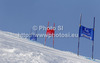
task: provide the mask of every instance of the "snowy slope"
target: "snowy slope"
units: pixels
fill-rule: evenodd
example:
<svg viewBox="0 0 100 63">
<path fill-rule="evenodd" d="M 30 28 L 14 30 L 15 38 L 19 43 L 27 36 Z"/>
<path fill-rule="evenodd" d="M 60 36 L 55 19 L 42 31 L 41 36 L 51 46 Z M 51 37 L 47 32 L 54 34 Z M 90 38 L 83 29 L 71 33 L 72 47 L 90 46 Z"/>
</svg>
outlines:
<svg viewBox="0 0 100 63">
<path fill-rule="evenodd" d="M 42 45 L 38 43 L 29 41 L 29 40 L 21 38 L 19 38 L 18 34 L 16 34 L 8 32 L 0 31 L 0 63 L 98 63 L 91 60 L 85 59 L 87 58 L 80 56 L 79 58 L 77 55 L 70 52 L 66 52 L 58 50 L 48 47 Z"/>
</svg>

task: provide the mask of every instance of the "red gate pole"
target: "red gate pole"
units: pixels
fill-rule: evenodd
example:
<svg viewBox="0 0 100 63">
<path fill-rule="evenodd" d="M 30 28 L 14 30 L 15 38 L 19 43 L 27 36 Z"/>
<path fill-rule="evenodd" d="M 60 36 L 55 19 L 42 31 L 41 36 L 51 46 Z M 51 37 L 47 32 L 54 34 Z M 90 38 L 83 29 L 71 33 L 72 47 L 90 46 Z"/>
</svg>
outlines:
<svg viewBox="0 0 100 63">
<path fill-rule="evenodd" d="M 53 31 L 54 29 L 53 38 L 53 49 L 54 47 L 54 41 L 55 29 L 55 24 L 54 22 Z"/>
<path fill-rule="evenodd" d="M 53 37 L 53 49 L 54 47 L 54 35 Z"/>
<path fill-rule="evenodd" d="M 47 30 L 46 33 L 45 40 L 44 47 L 46 45 L 46 41 L 47 35 Z M 49 21 L 47 27 L 48 29 L 49 26 Z"/>
</svg>

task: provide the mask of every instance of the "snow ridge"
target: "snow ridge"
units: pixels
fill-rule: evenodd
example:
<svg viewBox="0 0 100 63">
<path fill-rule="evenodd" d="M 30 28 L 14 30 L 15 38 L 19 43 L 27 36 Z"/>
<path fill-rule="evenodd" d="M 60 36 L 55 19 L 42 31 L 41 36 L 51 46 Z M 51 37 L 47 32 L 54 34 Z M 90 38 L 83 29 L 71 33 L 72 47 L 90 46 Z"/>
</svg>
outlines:
<svg viewBox="0 0 100 63">
<path fill-rule="evenodd" d="M 14 33 L 2 31 L 0 31 L 0 63 L 100 63 L 100 61 L 98 60 L 93 61 L 93 60 L 86 59 L 85 57 L 81 56 L 78 57 L 76 54 L 69 52 L 62 51 L 58 50 L 45 46 L 44 46 L 41 44 L 34 42 L 32 42 L 28 40 L 23 38 L 19 38 L 19 35 Z"/>
</svg>

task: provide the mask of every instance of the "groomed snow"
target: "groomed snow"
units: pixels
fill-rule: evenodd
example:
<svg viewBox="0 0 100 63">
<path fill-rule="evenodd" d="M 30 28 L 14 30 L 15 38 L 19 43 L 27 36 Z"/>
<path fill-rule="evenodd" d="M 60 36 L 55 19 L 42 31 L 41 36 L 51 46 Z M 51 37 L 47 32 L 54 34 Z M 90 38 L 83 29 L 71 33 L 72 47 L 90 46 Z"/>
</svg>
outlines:
<svg viewBox="0 0 100 63">
<path fill-rule="evenodd" d="M 0 63 L 99 63 L 99 60 L 97 60 L 98 62 L 87 59 L 85 57 L 79 56 L 79 58 L 76 54 L 69 52 L 62 51 L 51 48 L 43 45 L 36 42 L 33 42 L 23 38 L 19 38 L 19 35 L 18 34 L 2 31 L 0 31 Z"/>
</svg>

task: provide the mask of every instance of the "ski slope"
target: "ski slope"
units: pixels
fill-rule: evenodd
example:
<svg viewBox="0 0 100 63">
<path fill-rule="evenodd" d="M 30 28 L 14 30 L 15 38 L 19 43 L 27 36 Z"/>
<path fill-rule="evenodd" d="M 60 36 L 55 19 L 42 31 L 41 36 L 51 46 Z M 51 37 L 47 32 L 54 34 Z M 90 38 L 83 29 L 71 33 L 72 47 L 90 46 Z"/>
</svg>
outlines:
<svg viewBox="0 0 100 63">
<path fill-rule="evenodd" d="M 98 61 L 94 61 L 84 58 L 86 57 L 79 56 L 79 58 L 76 54 L 69 52 L 62 51 L 51 48 L 43 45 L 36 42 L 33 42 L 23 38 L 19 38 L 19 35 L 18 34 L 2 31 L 0 31 L 0 63 L 100 63 L 98 59 Z"/>
</svg>

